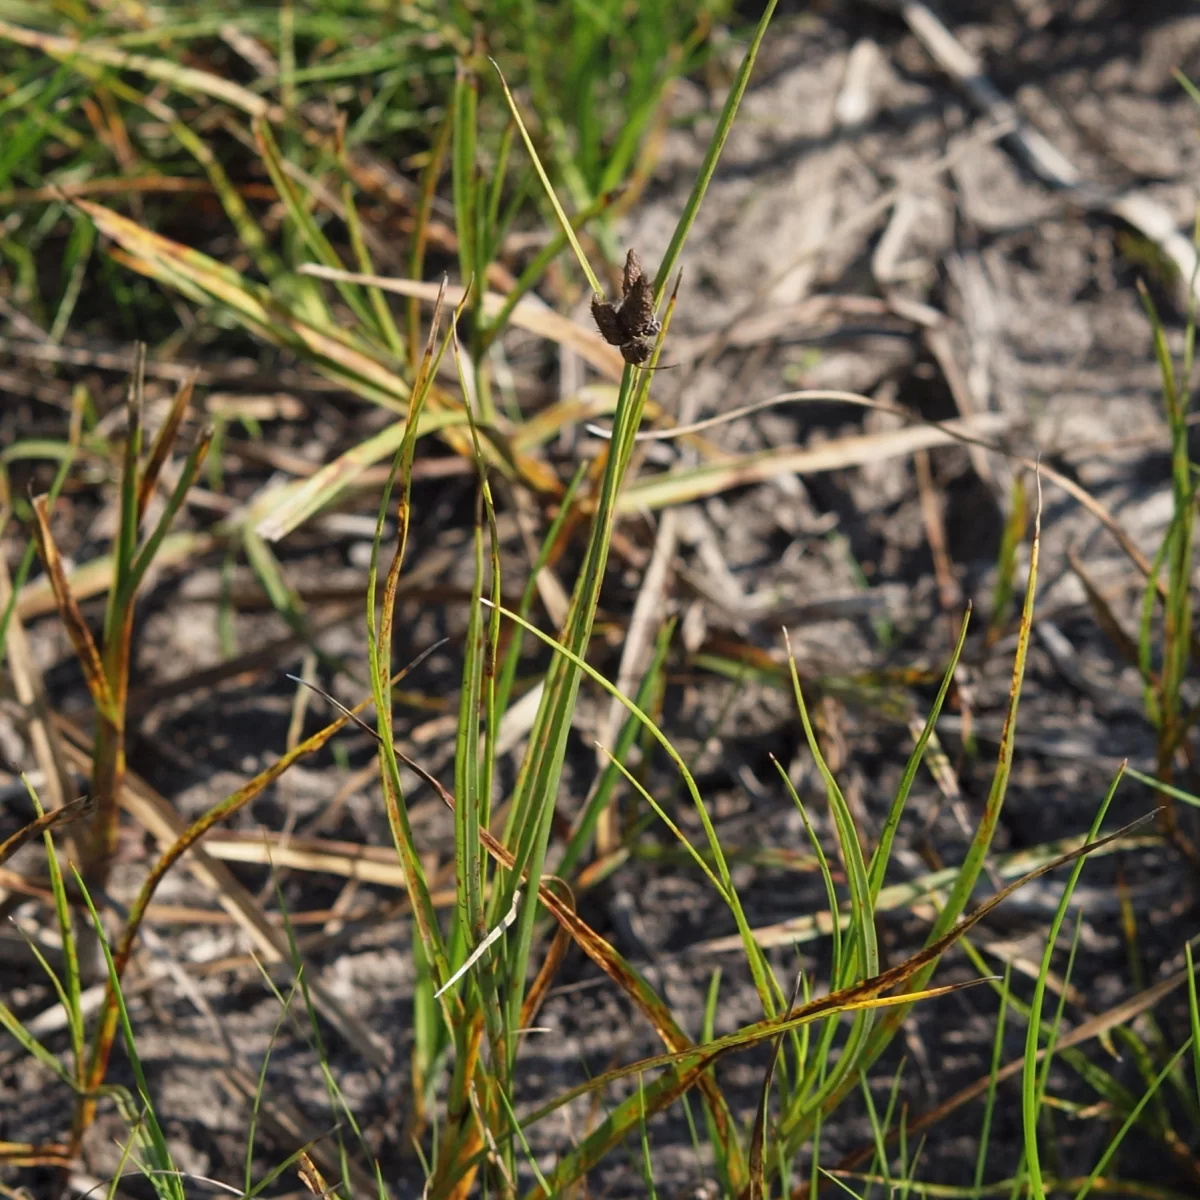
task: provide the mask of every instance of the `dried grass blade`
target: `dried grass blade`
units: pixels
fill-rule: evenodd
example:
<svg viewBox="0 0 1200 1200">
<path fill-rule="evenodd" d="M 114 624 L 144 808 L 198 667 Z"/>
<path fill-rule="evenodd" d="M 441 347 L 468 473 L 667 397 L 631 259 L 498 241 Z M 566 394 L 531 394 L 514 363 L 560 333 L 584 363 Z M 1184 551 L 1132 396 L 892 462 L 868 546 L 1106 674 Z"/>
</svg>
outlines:
<svg viewBox="0 0 1200 1200">
<path fill-rule="evenodd" d="M 179 386 L 166 419 L 155 438 L 138 487 L 137 505 L 138 521 L 140 525 L 162 469 L 174 444 L 190 403 L 198 373 L 194 371 Z"/>
<path fill-rule="evenodd" d="M 8 630 L 14 615 L 19 619 L 27 615 L 20 607 L 19 601 L 25 594 L 28 576 L 36 553 L 35 543 L 31 541 L 26 546 L 13 577 L 9 577 L 6 565 L 0 569 L 0 664 L 4 661 L 7 651 Z M 47 493 L 49 505 L 53 506 L 65 484 L 79 451 L 87 392 L 80 384 L 72 390 L 71 409 L 66 450 Z M 11 498 L 8 494 L 8 475 L 0 466 L 0 535 L 4 531 L 7 517 L 11 515 Z M 63 796 L 58 796 L 52 806 L 62 803 Z"/>
<path fill-rule="evenodd" d="M 1100 1038 L 1152 1008 L 1173 991 L 1189 982 L 1190 972 L 1184 969 L 1152 986 L 1143 992 L 1085 1020 L 1060 1036 L 1055 1047 L 1060 1052 L 1079 1046 L 1095 1038 Z M 1027 1063 L 1023 1054 L 993 1072 L 988 1072 L 926 1112 L 908 1120 L 906 1127 L 907 1134 L 911 1136 L 934 1127 L 956 1110 L 987 1092 L 990 1088 L 1021 1073 Z M 851 1171 L 875 1154 L 875 1145 L 871 1143 L 863 1146 L 844 1157 L 837 1165 L 837 1171 Z M 805 1183 L 792 1191 L 790 1200 L 808 1200 L 811 1191 Z M 1046 1050 L 1045 1046 L 1039 1050 L 1039 1061 L 1043 1060 Z M 895 1140 L 895 1132 L 888 1139 Z"/>
<path fill-rule="evenodd" d="M 875 463 L 957 441 L 956 435 L 978 436 L 1001 431 L 1010 423 L 1002 414 L 984 414 L 970 419 L 945 422 L 944 427 L 914 426 L 885 433 L 859 435 L 838 439 L 817 447 L 767 451 L 730 456 L 692 468 L 674 470 L 636 480 L 623 489 L 617 503 L 617 513 L 626 514 L 688 502 L 735 488 L 772 479 L 785 474 L 809 474 Z"/>
<path fill-rule="evenodd" d="M 692 1048 L 692 1043 L 676 1022 L 669 1009 L 642 977 L 607 941 L 594 931 L 575 912 L 573 897 L 568 903 L 555 894 L 554 887 L 562 887 L 571 895 L 564 881 L 546 875 L 538 884 L 537 896 L 559 924 L 591 960 L 604 971 L 647 1019 L 665 1045 L 673 1049 Z M 736 1134 L 736 1126 L 725 1099 L 711 1076 L 702 1075 L 699 1083 L 733 1170 L 745 1177 L 745 1161 Z M 454 798 L 430 772 L 397 749 L 396 756 L 430 785 L 453 812 L 456 803 Z M 480 840 L 495 860 L 511 872 L 516 866 L 514 855 L 491 833 L 481 827 Z M 524 872 L 520 882 L 527 882 Z"/>
<path fill-rule="evenodd" d="M 29 841 L 46 832 L 87 818 L 95 811 L 96 805 L 93 798 L 84 796 L 40 816 L 27 824 L 0 843 L 0 865 L 4 862 Z"/>
<path fill-rule="evenodd" d="M 549 949 L 536 977 L 525 994 L 521 1011 L 521 1029 L 528 1029 L 535 1019 L 572 942 L 569 930 L 560 924 L 553 938 Z M 572 895 L 569 902 L 574 906 L 574 899 Z"/>
<path fill-rule="evenodd" d="M 155 891 L 167 872 L 181 856 L 198 842 L 208 830 L 241 810 L 299 759 L 318 750 L 352 718 L 344 715 L 307 739 L 241 788 L 220 802 L 186 828 L 154 864 L 143 883 L 133 904 L 113 957 L 115 980 L 119 983 L 130 958 L 140 925 Z M 99 1086 L 105 1075 L 118 1017 L 117 996 L 111 985 L 106 995 L 105 1011 L 95 1033 L 88 1075 L 90 1087 Z M 379 1055 L 381 1047 L 369 1040 L 359 1049 L 367 1055 Z M 373 702 L 370 698 L 359 705 L 360 712 Z"/>
<path fill-rule="evenodd" d="M 75 59 L 121 70 L 135 71 L 186 93 L 212 97 L 252 116 L 265 116 L 278 121 L 284 115 L 282 109 L 234 82 L 207 71 L 182 66 L 172 61 L 125 51 L 105 41 L 81 41 L 76 38 L 57 36 L 0 20 L 0 38 L 31 49 L 35 49 L 58 61 L 69 63 Z"/>
<path fill-rule="evenodd" d="M 517 302 L 506 315 L 513 325 L 571 349 L 608 379 L 618 383 L 622 377 L 624 363 L 617 349 L 609 345 L 593 331 L 559 314 L 534 297 L 527 297 Z M 391 292 L 429 303 L 436 300 L 441 287 L 433 283 L 330 269 L 317 264 L 304 264 L 298 273 L 335 281 L 342 280 Z M 496 320 L 510 308 L 511 299 L 492 291 L 482 292 L 480 303 L 484 316 Z M 466 289 L 455 285 L 446 285 L 445 302 L 458 306 L 466 295 Z"/>
<path fill-rule="evenodd" d="M 677 1065 L 696 1053 L 718 1057 L 730 1052 L 748 1049 L 774 1036 L 833 1013 L 870 1008 L 902 1007 L 908 1002 L 951 992 L 963 986 L 973 986 L 983 980 L 919 991 L 907 991 L 890 997 L 883 994 L 913 981 L 985 917 L 1019 889 L 1057 869 L 1126 837 L 1130 832 L 1153 819 L 1152 812 L 1099 839 L 1087 843 L 1051 860 L 995 893 L 938 940 L 902 962 L 877 975 L 813 1000 L 778 1017 L 759 1021 L 699 1046 L 690 1046 L 685 1050 L 651 1057 L 610 1071 L 569 1091 L 532 1114 L 528 1121 L 537 1120 L 574 1098 L 622 1078 L 659 1067 Z"/>
<path fill-rule="evenodd" d="M 1140 658 L 1137 641 L 1127 633 L 1088 571 L 1072 547 L 1067 549 L 1067 557 L 1073 571 L 1083 587 L 1096 622 L 1125 660 L 1132 665 L 1138 665 Z"/>
<path fill-rule="evenodd" d="M 256 531 L 265 541 L 278 541 L 331 503 L 369 467 L 395 453 L 405 438 L 409 421 L 405 418 L 393 423 L 325 465 L 303 482 L 283 488 L 263 515 L 258 516 Z M 423 412 L 418 422 L 418 438 L 463 420 L 461 413 L 447 412 Z"/>
<path fill-rule="evenodd" d="M 604 1122 L 571 1153 L 561 1158 L 549 1180 L 549 1191 L 539 1187 L 527 1192 L 524 1200 L 544 1200 L 561 1195 L 562 1190 L 585 1173 L 647 1117 L 664 1110 L 700 1082 L 722 1057 L 754 1047 L 767 1040 L 822 1018 L 846 1012 L 891 1008 L 906 1002 L 905 996 L 849 995 L 840 991 L 812 1002 L 765 1028 L 756 1025 L 678 1054 L 659 1055 L 606 1073 L 559 1097 L 549 1106 L 530 1116 L 524 1123 L 529 1125 L 568 1100 L 594 1092 L 618 1080 L 657 1069 L 671 1068 L 651 1085 L 614 1108 Z M 930 988 L 912 995 L 915 1000 L 931 999 L 973 987 L 984 981 L 979 979 Z"/>
<path fill-rule="evenodd" d="M 183 863 L 199 883 L 213 893 L 218 902 L 243 929 L 266 961 L 273 964 L 288 962 L 288 947 L 256 900 L 225 865 L 208 854 L 203 846 L 193 844 Z M 185 832 L 187 828 L 168 802 L 135 774 L 127 773 L 121 799 L 122 807 L 153 836 L 162 851 L 166 853 Z M 388 1047 L 350 1016 L 325 988 L 310 980 L 308 985 L 322 1013 L 347 1041 L 371 1060 L 387 1061 Z M 63 744 L 66 755 L 79 771 L 90 772 L 93 761 L 84 747 L 89 743 L 83 732 L 64 718 L 57 717 L 57 728 L 64 736 Z"/>
<path fill-rule="evenodd" d="M 110 715 L 115 713 L 115 703 L 97 646 L 85 621 L 66 574 L 62 559 L 50 529 L 46 498 L 39 495 L 32 502 L 35 519 L 34 531 L 39 553 L 47 572 L 61 618 L 84 673 L 86 683 L 98 711 Z"/>
<path fill-rule="evenodd" d="M 283 346 L 313 359 L 316 369 L 374 403 L 402 412 L 407 406 L 408 388 L 402 378 L 365 343 L 333 324 L 321 326 L 292 310 L 268 290 L 202 253 L 150 231 L 114 211 L 88 201 L 73 202 L 92 219 L 98 229 L 126 252 L 125 263 L 132 269 L 205 304 L 217 302 L 228 308 L 252 333 L 275 345 Z"/>
</svg>

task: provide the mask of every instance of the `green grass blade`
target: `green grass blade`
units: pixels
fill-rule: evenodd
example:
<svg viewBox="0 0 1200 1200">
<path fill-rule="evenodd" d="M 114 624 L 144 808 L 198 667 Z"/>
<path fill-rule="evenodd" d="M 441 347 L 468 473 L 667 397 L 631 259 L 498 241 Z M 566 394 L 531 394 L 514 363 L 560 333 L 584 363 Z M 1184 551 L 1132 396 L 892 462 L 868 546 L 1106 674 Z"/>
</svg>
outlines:
<svg viewBox="0 0 1200 1200">
<path fill-rule="evenodd" d="M 91 917 L 94 930 L 103 953 L 108 972 L 109 986 L 114 997 L 126 1051 L 136 1083 L 139 1097 L 144 1108 L 147 1148 L 151 1156 L 150 1165 L 156 1170 L 162 1172 L 171 1185 L 168 1193 L 176 1200 L 187 1200 L 182 1183 L 182 1178 L 175 1167 L 164 1132 L 158 1120 L 151 1098 L 121 986 L 117 969 L 97 911 L 80 873 L 76 869 L 75 878 Z"/>
<path fill-rule="evenodd" d="M 954 885 L 929 935 L 929 942 L 939 938 L 959 916 L 973 891 L 987 854 L 998 822 L 1012 768 L 1019 701 L 1023 681 L 1036 597 L 1040 536 L 1040 491 L 1019 638 L 1013 666 L 1008 705 L 1002 736 L 1002 743 L 983 815 Z"/>
<path fill-rule="evenodd" d="M 141 582 L 159 550 L 175 517 L 180 509 L 197 476 L 207 454 L 212 438 L 212 428 L 205 428 L 201 432 L 189 453 L 174 489 L 156 526 L 134 557 L 125 584 L 121 603 L 130 604 Z"/>
<path fill-rule="evenodd" d="M 784 632 L 794 693 L 809 748 L 824 782 L 850 890 L 851 919 L 849 949 L 839 963 L 839 973 L 831 978 L 834 989 L 850 986 L 857 972 L 866 977 L 876 976 L 880 967 L 871 887 L 858 833 L 848 806 L 821 752 L 806 706 L 786 628 Z M 844 1047 L 832 1069 L 821 1082 L 805 1107 L 811 1109 L 859 1072 L 858 1059 L 865 1049 L 874 1018 L 873 1012 L 868 1009 L 856 1014 Z M 832 1020 L 825 1024 L 825 1039 L 832 1039 L 835 1026 Z M 826 1040 L 819 1057 L 824 1067 L 830 1043 Z"/>
<path fill-rule="evenodd" d="M 315 220 L 308 204 L 302 199 L 284 167 L 282 155 L 266 121 L 260 119 L 253 122 L 253 130 L 261 159 L 284 206 L 303 243 L 323 265 L 336 268 L 344 266 L 336 251 Z M 360 326 L 378 336 L 383 334 L 376 324 L 374 314 L 356 286 L 340 281 L 334 281 L 339 293 L 354 314 Z M 292 276 L 288 284 L 302 289 L 304 311 L 315 305 L 327 324 L 333 323 L 333 318 L 314 281 L 309 278 Z"/>
<path fill-rule="evenodd" d="M 1193 1065 L 1197 1099 L 1200 1100 L 1200 1003 L 1197 999 L 1197 988 L 1191 946 L 1189 941 L 1185 946 L 1188 980 L 1188 1005 L 1190 1026 L 1192 1033 Z"/>
<path fill-rule="evenodd" d="M 650 717 L 578 654 L 508 609 L 501 609 L 502 614 L 528 631 L 600 686 L 623 705 L 664 749 L 678 770 L 691 796 L 716 863 L 722 894 L 735 919 L 764 1008 L 773 1011 L 777 986 L 754 939 L 732 881 L 727 861 L 709 814 L 694 779 L 683 758 Z"/>
<path fill-rule="evenodd" d="M 86 1075 L 86 1042 L 81 1002 L 81 973 L 75 934 L 65 885 L 51 831 L 47 829 L 43 835 L 47 865 L 64 962 L 65 985 L 60 985 L 54 973 L 50 973 L 60 996 L 68 1026 L 77 1087 L 84 1088 Z M 44 814 L 36 792 L 22 773 L 22 779 L 39 816 Z"/>
<path fill-rule="evenodd" d="M 611 757 L 595 786 L 594 791 L 577 820 L 555 872 L 568 879 L 590 844 L 598 821 L 610 802 L 617 781 L 625 773 L 622 766 L 637 737 L 639 726 L 636 718 L 630 716 L 625 722 L 611 751 Z M 646 710 L 661 683 L 675 625 L 672 619 L 664 625 L 657 637 L 651 661 L 640 683 L 634 702 L 639 709 Z"/>
<path fill-rule="evenodd" d="M 572 222 L 568 218 L 558 199 L 550 180 L 542 164 L 535 147 L 499 65 L 492 59 L 492 64 L 499 78 L 513 118 L 521 134 L 532 162 L 558 220 L 560 228 L 568 240 L 584 273 L 594 293 L 603 294 L 603 289 L 575 234 Z M 772 8 L 776 0 L 771 0 Z"/>
<path fill-rule="evenodd" d="M 655 282 L 655 306 L 659 305 L 666 291 L 667 283 L 674 269 L 713 175 L 722 149 L 731 128 L 751 76 L 757 55 L 776 6 L 777 0 L 768 0 L 733 82 L 704 159 L 666 252 L 659 267 Z"/>
<path fill-rule="evenodd" d="M 527 620 L 537 593 L 537 575 L 548 563 L 569 515 L 579 488 L 587 472 L 587 463 L 581 463 L 568 484 L 556 513 L 547 531 L 537 556 L 531 566 L 526 584 L 516 611 L 523 620 Z M 508 711 L 509 701 L 516 679 L 524 637 L 524 627 L 520 623 L 515 628 L 499 674 L 496 695 L 496 710 L 502 714 Z"/>
<path fill-rule="evenodd" d="M 1011 964 L 1006 962 L 1004 975 L 1000 990 L 1000 1006 L 993 1041 L 990 1075 L 984 1108 L 984 1113 L 978 1143 L 973 1186 L 972 1200 L 977 1200 L 982 1194 L 983 1184 L 990 1143 L 997 1088 L 996 1076 L 1002 1064 L 1004 1031 L 1008 1008 L 1011 980 Z"/>
<path fill-rule="evenodd" d="M 818 860 L 819 869 L 825 888 L 830 915 L 840 911 L 836 887 L 826 855 L 806 810 L 786 770 L 780 762 L 772 756 L 772 760 L 793 802 L 800 814 L 810 843 Z M 844 974 L 841 932 L 841 921 L 831 920 L 832 941 L 831 978 L 838 979 Z"/>
<path fill-rule="evenodd" d="M 453 100 L 453 128 L 451 166 L 453 198 L 458 245 L 460 275 L 465 287 L 471 279 L 478 281 L 480 286 L 486 276 L 480 273 L 484 264 L 479 261 L 478 235 L 479 231 L 477 206 L 479 182 L 476 177 L 478 80 L 467 64 L 461 61 L 457 64 Z"/>
<path fill-rule="evenodd" d="M 397 361 L 403 361 L 405 350 L 404 340 L 382 290 L 377 287 L 366 287 L 366 294 L 373 314 L 375 326 L 380 332 L 386 347 Z M 342 188 L 341 195 L 351 246 L 359 273 L 367 275 L 377 274 L 367 246 L 352 187 L 347 181 Z"/>
<path fill-rule="evenodd" d="M 244 1192 L 248 1197 L 254 1194 L 252 1174 L 256 1135 L 262 1101 L 265 1091 L 267 1074 L 273 1049 L 277 1042 L 284 1023 L 289 1015 L 292 1001 L 296 993 L 296 982 L 292 986 L 281 1004 L 279 1015 L 265 1049 L 259 1071 L 250 1111 L 247 1136 L 246 1155 L 244 1169 Z"/>
<path fill-rule="evenodd" d="M 971 611 L 969 607 L 961 625 L 957 642 L 933 705 L 906 765 L 868 868 L 870 901 L 873 906 L 878 900 L 890 858 L 895 835 L 910 791 L 934 730 L 965 645 Z"/>
<path fill-rule="evenodd" d="M 646 1187 L 646 1193 L 650 1200 L 657 1200 L 657 1193 L 654 1181 L 653 1163 L 650 1146 L 646 1116 L 643 1077 L 639 1075 L 638 1082 L 639 1118 L 638 1122 L 643 1182 Z M 539 1177 L 539 1182 L 545 1187 L 544 1179 Z"/>
<path fill-rule="evenodd" d="M 1083 1184 L 1075 1194 L 1074 1200 L 1083 1200 L 1101 1179 L 1128 1132 L 1138 1121 L 1145 1106 L 1156 1096 L 1162 1084 L 1187 1052 L 1195 1046 L 1194 1037 L 1189 1037 L 1170 1058 L 1132 1109 L 1103 1152 Z"/>
<path fill-rule="evenodd" d="M 1037 1200 L 1043 1200 L 1046 1194 L 1041 1172 L 1037 1138 L 1038 1092 L 1048 1076 L 1050 1061 L 1048 1054 L 1041 1070 L 1041 1083 L 1038 1070 L 1038 1045 L 1042 1005 L 1045 993 L 1046 980 L 1057 939 L 1076 884 L 1086 861 L 1081 858 L 1072 869 L 1050 927 L 1030 1009 L 1030 1018 L 1027 1031 L 1022 1097 L 1022 1110 L 1026 1160 L 1032 1196 Z M 1123 774 L 1123 767 L 1115 776 L 1091 826 L 1088 841 L 1095 840 Z"/>
</svg>

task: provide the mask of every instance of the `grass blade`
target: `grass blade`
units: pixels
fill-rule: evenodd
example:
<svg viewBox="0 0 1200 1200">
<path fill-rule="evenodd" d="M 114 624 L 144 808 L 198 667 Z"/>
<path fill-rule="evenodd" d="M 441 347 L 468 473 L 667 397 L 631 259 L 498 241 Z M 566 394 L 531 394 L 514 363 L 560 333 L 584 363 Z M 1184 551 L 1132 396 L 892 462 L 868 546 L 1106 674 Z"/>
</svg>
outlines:
<svg viewBox="0 0 1200 1200">
<path fill-rule="evenodd" d="M 1041 1171 L 1037 1138 L 1038 1090 L 1048 1076 L 1051 1061 L 1048 1053 L 1041 1068 L 1040 1085 L 1038 1070 L 1038 1040 L 1041 1027 L 1041 1012 L 1047 977 L 1058 936 L 1073 892 L 1084 865 L 1082 857 L 1076 863 L 1068 879 L 1047 935 L 1046 944 L 1030 1008 L 1025 1054 L 1026 1067 L 1023 1078 L 1022 1109 L 1026 1164 L 1029 1175 L 1031 1196 L 1038 1200 L 1044 1200 L 1046 1193 Z M 1091 826 L 1087 840 L 1094 841 L 1122 778 L 1123 767 L 1115 776 Z"/>
</svg>

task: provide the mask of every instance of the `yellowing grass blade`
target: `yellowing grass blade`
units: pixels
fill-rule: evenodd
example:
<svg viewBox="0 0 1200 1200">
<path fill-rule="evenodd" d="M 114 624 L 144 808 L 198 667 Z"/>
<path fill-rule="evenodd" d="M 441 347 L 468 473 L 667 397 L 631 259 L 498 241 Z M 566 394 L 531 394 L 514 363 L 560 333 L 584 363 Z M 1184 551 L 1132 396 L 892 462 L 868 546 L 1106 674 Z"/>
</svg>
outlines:
<svg viewBox="0 0 1200 1200">
<path fill-rule="evenodd" d="M 276 345 L 291 347 L 314 359 L 319 370 L 376 403 L 401 411 L 407 409 L 408 387 L 397 373 L 366 351 L 365 345 L 336 326 L 320 328 L 291 310 L 267 288 L 254 283 L 202 253 L 150 231 L 118 213 L 89 201 L 75 200 L 75 205 L 92 219 L 98 230 L 118 244 L 127 253 L 127 266 L 188 294 L 224 304 L 255 333 Z"/>
<path fill-rule="evenodd" d="M 615 382 L 620 380 L 625 365 L 618 350 L 604 341 L 597 333 L 559 314 L 535 298 L 525 298 L 517 303 L 508 319 L 512 324 L 569 348 L 577 353 L 599 372 Z M 315 264 L 304 264 L 299 273 L 333 281 L 355 283 L 406 296 L 432 304 L 438 295 L 439 285 L 422 281 L 363 274 L 330 268 Z M 488 290 L 481 298 L 482 312 L 489 318 L 496 318 L 508 304 L 507 297 Z M 447 284 L 445 295 L 446 303 L 457 306 L 467 294 L 464 288 Z"/>
<path fill-rule="evenodd" d="M 967 420 L 946 422 L 946 430 L 924 424 L 882 433 L 845 437 L 811 448 L 800 447 L 730 456 L 695 467 L 641 477 L 624 488 L 617 500 L 617 513 L 624 514 L 682 504 L 750 484 L 762 482 L 788 474 L 809 474 L 866 465 L 955 442 L 954 432 L 976 437 L 1002 431 L 1009 423 L 1002 414 L 982 414 Z"/>
</svg>

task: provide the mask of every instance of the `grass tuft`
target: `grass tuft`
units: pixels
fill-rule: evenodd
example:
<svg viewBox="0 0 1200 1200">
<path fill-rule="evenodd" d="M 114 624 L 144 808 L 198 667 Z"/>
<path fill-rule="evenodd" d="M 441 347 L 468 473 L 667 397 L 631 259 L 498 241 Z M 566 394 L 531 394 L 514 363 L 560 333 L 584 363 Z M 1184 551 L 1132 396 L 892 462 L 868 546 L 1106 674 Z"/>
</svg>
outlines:
<svg viewBox="0 0 1200 1200">
<path fill-rule="evenodd" d="M 1196 476 L 1189 449 L 1196 312 L 1189 310 L 1181 355 L 1144 287 L 1170 445 L 1171 518 L 1146 577 L 1136 638 L 1073 558 L 1098 623 L 1139 671 L 1155 771 L 1119 770 L 1085 836 L 998 857 L 993 850 L 1012 776 L 1040 578 L 1043 470 L 1013 478 L 984 631 L 971 643 L 969 605 L 945 660 L 910 669 L 808 675 L 785 628 L 778 650 L 709 638 L 697 653 L 687 621 L 656 613 L 641 671 L 615 684 L 594 661 L 611 624 L 613 561 L 638 559 L 629 519 L 785 473 L 843 468 L 959 440 L 990 454 L 989 421 L 930 422 L 829 447 L 721 456 L 696 437 L 716 420 L 670 430 L 703 460 L 639 479 L 661 354 L 678 306 L 693 301 L 679 266 L 777 8 L 768 0 L 751 30 L 653 283 L 661 327 L 644 370 L 533 294 L 541 288 L 567 306 L 603 290 L 593 261 L 620 259 L 617 224 L 649 180 L 673 81 L 699 64 L 726 3 L 475 4 L 295 6 L 215 13 L 170 0 L 149 24 L 135 6 L 10 6 L 1 22 L 0 187 L 12 214 L 0 234 L 1 262 L 38 346 L 62 348 L 88 313 L 171 328 L 153 356 L 138 342 L 119 433 L 82 384 L 71 393 L 66 434 L 0 447 L 0 533 L 19 536 L 0 616 L 0 645 L 43 772 L 60 785 L 60 747 L 89 768 L 88 796 L 50 808 L 23 775 L 34 817 L 0 843 L 0 882 L 43 905 L 48 940 L 23 935 L 66 1029 L 57 1046 L 18 1003 L 0 1002 L 0 1024 L 23 1057 L 74 1098 L 71 1128 L 47 1144 L 0 1143 L 0 1166 L 72 1168 L 82 1162 L 100 1105 L 114 1104 L 126 1127 L 110 1195 L 127 1171 L 163 1200 L 191 1196 L 139 1041 L 136 956 L 152 939 L 157 890 L 183 860 L 248 932 L 278 1019 L 244 1090 L 249 1114 L 240 1182 L 218 1185 L 247 1199 L 296 1185 L 323 1197 L 398 1196 L 341 1074 L 348 1053 L 396 1088 L 404 1113 L 397 1139 L 420 1166 L 428 1199 L 580 1197 L 625 1152 L 646 1196 L 667 1190 L 654 1139 L 662 1116 L 681 1104 L 699 1166 L 728 1197 L 923 1196 L 1174 1195 L 1120 1174 L 1147 1145 L 1200 1187 L 1200 1015 L 1190 939 L 1182 939 L 1186 969 L 1147 987 L 1140 974 L 1138 918 L 1117 868 L 1134 995 L 1096 1014 L 1073 981 L 1083 921 L 1057 974 L 1056 953 L 1086 859 L 1152 845 L 1137 822 L 1101 832 L 1123 778 L 1156 790 L 1161 835 L 1200 864 L 1181 806 L 1196 807 L 1193 595 Z M 152 804 L 125 759 L 137 721 L 135 647 L 158 570 L 221 556 L 221 645 L 232 651 L 233 584 L 243 561 L 306 661 L 298 682 L 339 711 L 306 737 L 300 699 L 279 757 L 193 820 Z M 407 924 L 411 1016 L 386 1036 L 360 1022 L 306 959 L 310 943 L 278 880 L 257 899 L 212 866 L 221 829 L 324 748 L 350 761 L 343 731 L 369 737 L 396 859 L 384 865 Z M 816 794 L 773 758 L 812 849 L 729 845 L 696 762 L 667 735 L 670 700 L 682 663 L 731 680 L 730 710 L 744 683 L 790 689 Z M 660 861 L 712 893 L 735 931 L 707 946 L 738 958 L 711 973 L 702 1015 L 676 1002 L 663 964 L 631 961 L 598 928 L 585 897 L 635 858 Z M 258 344 L 360 405 L 352 436 L 319 465 L 270 445 L 258 417 L 214 404 L 215 429 L 193 412 L 203 373 L 174 368 L 173 351 L 194 342 L 214 361 L 226 346 Z M 961 861 L 946 865 L 926 842 L 923 875 L 893 883 L 914 792 L 926 771 L 944 795 L 958 801 L 956 770 L 937 735 L 946 705 L 958 706 L 970 754 L 969 678 L 1013 639 L 999 749 Z M 531 1095 L 541 1013 L 577 949 L 658 1041 L 656 1053 L 623 1054 L 576 1086 Z M 326 655 L 289 551 L 366 492 L 374 521 L 365 591 L 365 664 Z M 970 989 L 998 1008 L 987 1073 L 925 1114 L 908 1111 L 908 1059 L 891 1068 L 912 1008 Z M 406 595 L 431 598 L 411 550 L 425 521 L 423 475 L 466 473 L 476 501 L 458 556 L 463 620 L 401 670 Z M 828 747 L 825 704 L 848 697 L 911 730 L 911 750 L 872 830 Z M 50 708 L 23 639 L 38 558 L 56 617 L 83 676 L 94 720 L 90 756 Z M 604 395 L 570 395 L 528 417 L 513 382 L 509 328 L 560 344 L 602 374 Z M 397 685 L 444 646 L 459 663 L 455 695 L 416 698 L 454 724 L 453 764 L 401 733 L 395 711 L 415 698 Z M 979 925 L 1019 889 L 1070 866 L 1036 961 L 980 936 Z M 286 1032 L 321 1075 L 323 1131 L 288 1123 L 288 1147 L 272 1135 L 272 1063 Z M 826 909 L 756 928 L 740 864 L 820 874 Z M 594 692 L 625 711 L 571 820 L 561 809 L 582 701 Z M 928 1130 L 982 1095 L 970 1185 L 928 1184 Z M 114 530 L 105 556 L 75 567 L 66 553 L 65 503 L 90 487 L 111 503 Z M 125 908 L 118 850 L 123 808 L 161 843 Z M 546 446 L 597 414 L 612 420 L 592 459 L 561 479 Z M 228 468 L 238 434 L 289 481 L 233 488 Z M 899 908 L 927 917 L 923 946 L 887 955 L 879 916 Z M 451 813 L 454 853 L 435 863 L 412 780 Z M 1103 1143 L 1082 1175 L 1064 1167 L 1065 1126 L 1103 1120 Z M 1022 1158 L 1009 1177 L 994 1142 L 1018 1074 Z M 771 949 L 828 938 L 828 970 L 782 970 Z M 827 1135 L 862 1115 L 870 1143 L 831 1167 Z M 792 391 L 724 415 L 742 418 L 775 403 L 823 400 L 887 407 L 847 392 Z M 32 461 L 56 464 L 48 490 L 25 499 L 10 479 Z M 354 682 L 364 697 L 350 708 L 308 677 L 320 667 Z M 550 1117 L 589 1114 L 553 1159 L 543 1152 Z M 1152 1010 L 1187 982 L 1188 1036 Z M 739 1110 L 727 1064 L 752 1061 L 754 1103 Z M 57 290 L 43 282 L 49 230 L 63 241 Z M 934 974 L 960 948 L 975 974 L 947 981 Z M 170 197 L 205 200 L 205 221 L 181 222 Z M 525 543 L 518 579 L 504 545 L 511 520 Z M 1024 1053 L 1005 1063 L 1005 1029 L 1024 1025 Z M 458 284 L 426 282 L 429 269 L 457 269 Z M 210 533 L 176 530 L 213 509 Z M 178 385 L 161 403 L 153 385 L 163 373 Z M 350 921 L 339 899 L 325 932 Z M 534 247 L 515 268 L 514 234 Z M 98 628 L 86 601 L 104 596 Z M 885 620 L 886 649 L 904 644 Z"/>
</svg>

